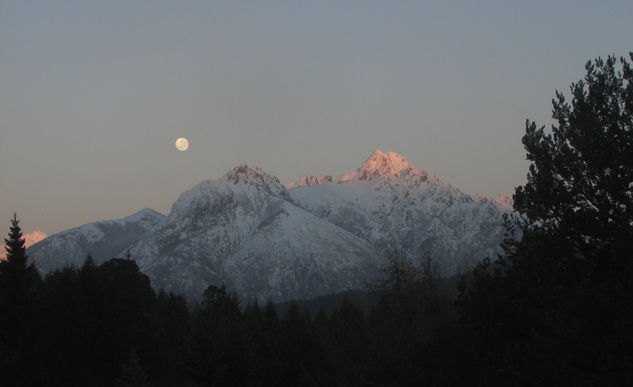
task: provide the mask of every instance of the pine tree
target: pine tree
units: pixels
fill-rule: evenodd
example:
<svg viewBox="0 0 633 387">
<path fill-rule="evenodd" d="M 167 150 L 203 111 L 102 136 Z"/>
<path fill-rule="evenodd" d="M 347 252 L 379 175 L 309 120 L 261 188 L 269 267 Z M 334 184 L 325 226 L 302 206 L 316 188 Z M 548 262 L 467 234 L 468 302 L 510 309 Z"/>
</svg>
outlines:
<svg viewBox="0 0 633 387">
<path fill-rule="evenodd" d="M 24 271 L 26 268 L 26 252 L 25 244 L 19 224 L 19 220 L 17 218 L 17 214 L 14 213 L 9 232 L 8 238 L 5 238 L 5 247 L 7 254 L 6 261 L 2 263 L 1 267 L 3 273 Z"/>
<path fill-rule="evenodd" d="M 42 280 L 33 265 L 27 266 L 27 259 L 25 246 L 17 216 L 14 212 L 8 236 L 5 240 L 7 255 L 6 260 L 0 262 L 0 348 L 6 352 L 0 356 L 6 363 L 0 365 L 0 380 L 4 379 L 8 385 L 15 384 L 23 384 L 35 377 L 35 373 L 26 371 L 27 364 L 34 359 L 33 354 L 34 340 L 31 330 L 34 325 L 32 318 L 37 289 Z"/>
<path fill-rule="evenodd" d="M 623 247 L 622 243 L 628 244 L 633 236 L 633 70 L 628 62 L 621 57 L 622 72 L 617 69 L 616 57 L 608 57 L 606 61 L 599 58 L 586 64 L 586 74 L 585 79 L 571 85 L 572 100 L 570 104 L 560 92 L 555 93 L 557 98 L 553 102 L 553 117 L 557 124 L 552 127 L 552 134 L 546 134 L 544 127 L 537 128 L 536 123 L 527 121 L 523 143 L 527 151 L 527 157 L 531 162 L 527 184 L 517 188 L 514 197 L 516 210 L 541 231 L 554 232 L 559 235 L 564 235 L 577 252 L 588 258 L 608 249 Z"/>
<path fill-rule="evenodd" d="M 480 265 L 460 301 L 464 325 L 473 341 L 474 363 L 483 359 L 483 374 L 489 384 L 537 384 L 544 383 L 626 385 L 633 383 L 633 349 L 633 262 L 629 246 L 633 236 L 633 71 L 629 63 L 621 57 L 619 72 L 616 57 L 587 62 L 585 79 L 571 85 L 571 103 L 558 91 L 553 102 L 553 117 L 556 122 L 550 133 L 528 120 L 523 140 L 530 166 L 526 185 L 516 188 L 514 208 L 520 216 L 514 225 L 523 237 L 519 240 L 508 238 L 504 244 L 504 253 L 493 266 Z"/>
<path fill-rule="evenodd" d="M 11 224 L 8 238 L 5 239 L 5 247 L 7 254 L 6 260 L 0 262 L 0 300 L 2 303 L 4 313 L 20 320 L 24 318 L 27 297 L 30 293 L 29 284 L 31 277 L 37 274 L 33 267 L 27 268 L 27 263 L 26 250 L 20 226 L 16 214 L 14 214 Z M 23 321 L 13 321 L 18 325 Z"/>
</svg>

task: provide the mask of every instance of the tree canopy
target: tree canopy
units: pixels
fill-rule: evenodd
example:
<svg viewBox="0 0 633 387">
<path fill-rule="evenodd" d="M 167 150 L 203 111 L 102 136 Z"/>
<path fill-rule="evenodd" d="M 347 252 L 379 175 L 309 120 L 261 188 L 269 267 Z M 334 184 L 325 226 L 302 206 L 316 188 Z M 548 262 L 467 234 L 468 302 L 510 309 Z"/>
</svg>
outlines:
<svg viewBox="0 0 633 387">
<path fill-rule="evenodd" d="M 626 369 L 633 369 L 633 350 L 630 328 L 633 324 L 633 267 L 629 246 L 633 236 L 633 73 L 628 61 L 609 56 L 605 61 L 599 58 L 586 64 L 585 79 L 571 85 L 571 102 L 567 102 L 563 93 L 557 92 L 553 104 L 553 117 L 556 123 L 549 132 L 527 120 L 523 143 L 531 162 L 526 184 L 516 188 L 514 207 L 518 214 L 511 226 L 520 230 L 521 239 L 507 238 L 503 253 L 491 267 L 489 260 L 478 266 L 460 301 L 463 326 L 473 338 L 474 353 L 486 352 L 486 356 L 477 359 L 483 370 L 482 378 L 490 383 L 523 384 L 547 383 L 628 385 L 633 381 Z"/>
</svg>

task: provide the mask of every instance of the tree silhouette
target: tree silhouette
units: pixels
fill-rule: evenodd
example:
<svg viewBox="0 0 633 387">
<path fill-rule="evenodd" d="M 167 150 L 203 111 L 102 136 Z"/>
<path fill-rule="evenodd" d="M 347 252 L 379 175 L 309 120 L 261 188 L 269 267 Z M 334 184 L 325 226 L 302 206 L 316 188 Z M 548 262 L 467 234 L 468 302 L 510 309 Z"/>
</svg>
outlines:
<svg viewBox="0 0 633 387">
<path fill-rule="evenodd" d="M 6 260 L 0 262 L 0 351 L 5 352 L 0 354 L 0 380 L 4 380 L 7 385 L 27 383 L 34 374 L 27 371 L 29 362 L 34 360 L 34 349 L 35 343 L 31 332 L 34 326 L 33 315 L 37 289 L 41 282 L 38 272 L 33 265 L 27 266 L 27 259 L 25 246 L 17 216 L 14 212 L 8 236 L 5 240 L 7 255 Z"/>
<path fill-rule="evenodd" d="M 620 58 L 621 70 L 615 57 L 587 62 L 585 79 L 571 85 L 571 103 L 558 91 L 553 102 L 553 117 L 556 122 L 549 134 L 528 120 L 523 141 L 530 163 L 527 184 L 516 189 L 514 208 L 519 214 L 514 225 L 523 237 L 519 240 L 509 238 L 504 243 L 504 254 L 492 266 L 488 260 L 478 267 L 460 302 L 463 321 L 473 340 L 475 359 L 482 367 L 487 384 L 533 384 L 542 383 L 630 385 L 633 377 L 628 370 L 633 368 L 633 265 L 629 246 L 633 236 L 633 72 L 627 60 Z"/>
</svg>

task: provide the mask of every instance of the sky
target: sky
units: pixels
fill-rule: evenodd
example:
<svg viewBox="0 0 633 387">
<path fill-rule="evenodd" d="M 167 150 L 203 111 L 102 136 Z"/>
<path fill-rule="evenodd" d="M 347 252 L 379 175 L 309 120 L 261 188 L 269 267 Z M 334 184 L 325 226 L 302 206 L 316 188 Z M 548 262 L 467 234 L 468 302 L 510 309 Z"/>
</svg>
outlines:
<svg viewBox="0 0 633 387">
<path fill-rule="evenodd" d="M 551 101 L 557 89 L 569 95 L 569 85 L 583 77 L 586 60 L 610 55 L 627 56 L 633 49 L 633 1 L 186 1 L 0 1 L 0 215 L 8 232 L 9 219 L 16 211 L 24 231 L 39 230 L 50 234 L 90 222 L 127 216 L 147 206 L 166 214 L 179 195 L 202 180 L 220 177 L 238 164 L 256 165 L 287 183 L 303 175 L 342 175 L 358 168 L 375 149 L 400 153 L 412 163 L 469 194 L 512 194 L 515 187 L 525 183 L 528 165 L 521 143 L 526 119 L 551 126 Z M 189 138 L 190 148 L 184 153 L 175 149 L 174 141 L 179 137 Z"/>
</svg>

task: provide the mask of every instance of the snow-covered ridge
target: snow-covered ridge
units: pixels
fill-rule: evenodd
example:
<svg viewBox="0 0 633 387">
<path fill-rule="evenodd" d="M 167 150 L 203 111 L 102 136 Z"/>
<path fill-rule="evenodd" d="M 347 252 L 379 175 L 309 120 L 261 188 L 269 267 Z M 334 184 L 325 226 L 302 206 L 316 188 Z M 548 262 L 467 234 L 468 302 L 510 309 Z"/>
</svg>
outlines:
<svg viewBox="0 0 633 387">
<path fill-rule="evenodd" d="M 148 208 L 123 219 L 93 223 L 55 235 L 32 247 L 27 253 L 33 256 L 37 267 L 46 271 L 69 264 L 79 265 L 89 251 L 97 262 L 128 252 L 156 287 L 196 297 L 209 285 L 225 285 L 245 299 L 282 301 L 306 298 L 363 287 L 377 272 L 387 251 L 394 248 L 413 257 L 427 250 L 436 262 L 441 275 L 449 276 L 469 269 L 482 258 L 496 255 L 505 232 L 502 219 L 506 212 L 497 202 L 504 203 L 503 198 L 474 200 L 458 189 L 442 182 L 435 175 L 417 168 L 398 153 L 377 150 L 355 171 L 336 179 L 330 178 L 302 177 L 288 189 L 280 184 L 278 179 L 259 168 L 240 165 L 219 178 L 203 181 L 179 195 L 167 218 Z"/>
<path fill-rule="evenodd" d="M 288 183 L 283 186 L 288 190 L 292 188 L 299 187 L 314 185 L 316 184 L 331 183 L 333 180 L 332 176 L 327 175 L 320 179 L 315 176 L 303 176 L 294 182 Z"/>
<path fill-rule="evenodd" d="M 165 224 L 132 246 L 130 253 L 143 271 L 149 275 L 154 286 L 186 294 L 190 297 L 198 297 L 209 284 L 224 285 L 244 298 L 251 299 L 280 301 L 295 298 L 305 298 L 362 287 L 362 281 L 376 272 L 377 258 L 370 243 L 295 205 L 276 177 L 269 175 L 257 167 L 238 166 L 221 178 L 203 181 L 181 195 L 174 204 Z"/>
<path fill-rule="evenodd" d="M 225 204 L 224 201 L 235 199 L 235 194 L 240 192 L 246 195 L 247 192 L 255 193 L 258 192 L 260 197 L 263 192 L 285 200 L 289 198 L 287 190 L 282 186 L 277 177 L 271 175 L 265 172 L 258 166 L 250 167 L 246 165 L 239 165 L 220 178 L 205 180 L 197 184 L 193 187 L 181 194 L 174 204 L 168 217 L 170 222 L 176 219 L 182 218 L 183 214 L 187 214 L 191 206 L 201 206 L 207 208 L 213 208 Z"/>
<path fill-rule="evenodd" d="M 337 182 L 344 182 L 354 180 L 368 181 L 378 177 L 391 176 L 399 176 L 415 168 L 409 161 L 402 156 L 394 152 L 385 153 L 380 150 L 376 150 L 357 170 L 349 174 L 343 175 L 336 179 Z"/>
<path fill-rule="evenodd" d="M 89 253 L 97 264 L 111 258 L 122 255 L 126 249 L 153 229 L 161 226 L 167 217 L 152 209 L 145 208 L 135 213 L 121 219 L 107 220 L 90 223 L 54 234 L 28 248 L 27 255 L 40 271 L 45 272 L 68 265 L 80 265 Z"/>
<path fill-rule="evenodd" d="M 433 174 L 427 171 L 417 168 L 403 156 L 395 152 L 384 152 L 380 150 L 375 150 L 365 162 L 358 168 L 352 172 L 341 176 L 335 179 L 328 175 L 321 179 L 319 179 L 314 176 L 302 176 L 296 181 L 285 185 L 285 188 L 289 190 L 295 188 L 333 182 L 338 183 L 345 183 L 355 181 L 370 181 L 379 178 L 392 181 L 405 181 L 411 184 L 433 184 L 445 187 L 451 187 L 444 183 Z"/>
<path fill-rule="evenodd" d="M 254 186 L 265 190 L 275 195 L 283 197 L 287 197 L 286 189 L 282 186 L 277 177 L 270 175 L 257 166 L 251 167 L 247 165 L 239 165 L 224 176 L 224 179 L 229 183 L 237 185 L 241 184 Z"/>
<path fill-rule="evenodd" d="M 513 211 L 513 207 L 514 203 L 512 199 L 506 195 L 500 194 L 494 197 L 494 198 L 484 194 L 479 194 L 472 198 L 475 202 L 484 201 L 484 200 L 492 202 L 500 208 L 504 210 L 509 212 Z"/>
<path fill-rule="evenodd" d="M 437 261 L 442 275 L 451 275 L 467 269 L 486 256 L 495 257 L 499 244 L 504 237 L 503 214 L 511 209 L 501 196 L 494 200 L 483 200 L 475 201 L 468 195 L 456 188 L 439 180 L 435 175 L 415 167 L 404 157 L 394 152 L 385 153 L 377 149 L 358 169 L 337 179 L 335 184 L 307 184 L 289 189 L 293 203 L 370 242 L 379 251 L 397 248 L 406 254 L 415 255 L 426 249 Z"/>
</svg>

